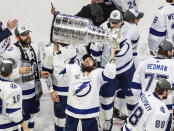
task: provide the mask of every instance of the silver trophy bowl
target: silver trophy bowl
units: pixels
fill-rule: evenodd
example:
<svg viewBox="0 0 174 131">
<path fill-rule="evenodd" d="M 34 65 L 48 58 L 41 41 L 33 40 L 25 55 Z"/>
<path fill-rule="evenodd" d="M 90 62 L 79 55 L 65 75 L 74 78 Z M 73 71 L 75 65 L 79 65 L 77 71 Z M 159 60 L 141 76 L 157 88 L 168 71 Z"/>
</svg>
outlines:
<svg viewBox="0 0 174 131">
<path fill-rule="evenodd" d="M 91 20 L 88 19 L 75 16 L 72 16 L 58 13 L 58 14 L 55 15 L 52 23 L 51 32 L 50 38 L 51 42 L 58 43 L 70 44 L 81 45 L 85 45 L 91 42 L 106 42 L 112 45 L 116 44 L 117 42 L 117 33 L 112 33 L 107 31 L 102 28 L 94 26 Z"/>
</svg>

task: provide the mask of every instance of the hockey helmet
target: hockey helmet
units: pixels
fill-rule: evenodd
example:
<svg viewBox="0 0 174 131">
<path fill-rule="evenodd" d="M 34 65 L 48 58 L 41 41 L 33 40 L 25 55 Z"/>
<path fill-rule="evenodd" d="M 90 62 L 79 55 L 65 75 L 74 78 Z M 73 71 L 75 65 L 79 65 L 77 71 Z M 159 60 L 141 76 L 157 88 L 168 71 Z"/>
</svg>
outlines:
<svg viewBox="0 0 174 131">
<path fill-rule="evenodd" d="M 2 60 L 0 64 L 0 75 L 4 76 L 8 76 L 12 71 L 13 67 L 15 64 L 15 60 L 11 58 L 3 60 Z"/>
<path fill-rule="evenodd" d="M 163 78 L 159 80 L 156 84 L 156 86 L 157 86 L 162 89 L 165 90 L 174 90 L 174 87 L 170 86 L 172 85 L 165 79 Z"/>
</svg>

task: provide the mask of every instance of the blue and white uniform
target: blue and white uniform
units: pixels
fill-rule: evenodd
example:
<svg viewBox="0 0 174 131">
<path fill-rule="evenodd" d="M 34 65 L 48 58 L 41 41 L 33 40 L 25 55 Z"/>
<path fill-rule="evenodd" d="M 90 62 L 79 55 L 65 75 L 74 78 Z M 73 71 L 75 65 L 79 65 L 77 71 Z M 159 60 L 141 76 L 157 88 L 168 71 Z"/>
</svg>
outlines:
<svg viewBox="0 0 174 131">
<path fill-rule="evenodd" d="M 152 24 L 150 28 L 148 40 L 148 44 L 149 48 L 152 52 L 156 52 L 161 41 L 165 39 L 168 39 L 174 42 L 174 4 L 172 4 L 166 3 L 165 5 L 160 7 L 157 12 Z"/>
<path fill-rule="evenodd" d="M 47 71 L 51 74 L 50 75 L 49 79 L 45 79 L 46 85 L 47 83 L 48 88 L 52 89 L 57 92 L 60 102 L 56 103 L 57 102 L 54 102 L 55 126 L 55 130 L 58 131 L 63 131 L 65 126 L 65 116 L 66 118 L 65 112 L 67 100 L 67 98 L 69 86 L 68 81 L 69 83 L 69 76 L 68 78 L 64 70 L 60 70 L 63 69 L 59 67 L 59 58 L 56 57 L 60 54 L 56 54 L 54 51 L 54 44 L 50 43 L 49 43 L 45 45 L 44 49 L 43 67 L 41 68 L 45 71 Z M 80 61 L 83 55 L 86 54 L 86 48 L 72 45 L 70 45 L 63 47 L 60 44 L 59 47 L 60 53 L 62 57 L 60 58 L 67 64 L 72 64 L 77 63 L 75 64 L 80 64 Z"/>
<path fill-rule="evenodd" d="M 21 61 L 22 57 L 21 59 L 21 53 L 19 49 L 16 45 L 16 43 L 12 45 L 11 45 L 4 54 L 3 56 L 5 59 L 12 58 L 14 59 L 16 63 L 15 67 L 17 68 L 13 69 L 12 77 L 11 77 L 22 89 L 23 99 L 30 99 L 34 97 L 35 95 L 35 81 L 34 79 L 28 82 L 22 82 L 22 77 L 23 75 L 19 73 L 19 69 L 20 67 L 24 67 L 28 66 L 32 68 L 31 72 L 28 74 L 26 75 L 30 75 L 34 73 L 34 66 L 32 62 L 32 57 L 30 51 L 26 46 L 26 48 L 22 48 L 27 52 L 27 54 L 30 60 L 30 63 L 26 63 Z M 40 52 L 40 50 L 37 44 L 32 42 L 31 45 L 33 48 L 35 52 L 37 59 L 39 70 L 41 70 Z"/>
<path fill-rule="evenodd" d="M 16 84 L 2 77 L 0 79 L 0 131 L 17 131 L 18 127 L 17 127 L 21 122 L 22 124 L 23 119 L 22 112 L 22 91 L 20 87 Z"/>
<path fill-rule="evenodd" d="M 136 71 L 133 78 L 132 85 L 131 89 L 133 93 L 136 98 L 135 101 L 137 100 L 141 93 L 142 92 L 146 92 L 146 91 L 150 92 L 154 92 L 156 85 L 157 81 L 161 78 L 165 78 L 166 79 L 174 86 L 174 76 L 173 71 L 174 73 L 174 66 L 173 68 L 174 61 L 170 59 L 161 58 L 157 57 L 153 57 L 155 58 L 148 59 L 141 62 Z M 168 96 L 167 100 L 164 100 L 164 101 L 166 104 L 170 113 L 173 114 L 173 110 L 174 98 L 173 92 L 170 92 L 169 96 Z"/>
<path fill-rule="evenodd" d="M 129 34 L 128 32 L 129 35 L 127 36 L 130 40 L 132 44 L 132 49 L 133 57 L 133 61 L 136 68 L 138 67 L 139 62 L 137 49 L 138 47 L 140 36 L 140 34 L 137 28 L 137 25 L 135 24 L 129 23 L 125 21 L 124 24 L 123 29 L 125 30 L 129 30 Z"/>
<path fill-rule="evenodd" d="M 138 101 L 138 104 L 134 110 L 129 117 L 128 117 L 126 122 L 123 127 L 122 131 L 170 131 L 171 122 L 170 119 L 170 114 L 164 102 L 158 97 L 156 93 L 141 93 L 140 97 Z"/>
<path fill-rule="evenodd" d="M 126 102 L 123 102 L 125 103 L 117 102 L 116 107 L 117 109 L 121 109 L 121 107 L 126 103 L 130 103 L 126 106 L 129 106 L 131 102 L 132 104 L 130 97 L 132 96 L 132 94 L 129 89 L 131 86 L 131 85 L 133 74 L 135 70 L 133 59 L 133 54 L 132 47 L 133 45 L 131 40 L 135 35 L 136 31 L 130 27 L 135 25 L 130 25 L 129 23 L 125 22 L 121 29 L 120 47 L 121 49 L 118 53 L 117 51 L 115 56 L 116 60 L 115 59 L 116 66 L 117 75 L 114 81 L 107 83 L 103 85 L 100 91 L 101 101 L 101 106 L 104 112 L 103 111 L 106 120 L 108 120 L 112 118 L 112 109 L 113 101 L 115 93 L 116 88 L 121 90 L 118 92 L 116 97 L 118 97 L 117 100 L 120 101 L 124 100 Z M 97 44 L 92 44 L 91 47 L 90 52 L 91 50 L 91 55 L 95 58 L 99 57 L 98 60 L 101 60 L 101 64 L 103 67 L 107 61 L 108 63 L 110 51 L 111 49 L 111 45 L 109 45 L 106 43 L 95 43 Z M 113 86 L 111 87 L 113 88 L 108 90 L 107 86 Z M 126 100 L 124 99 L 127 97 L 130 99 Z M 112 29 L 116 32 L 117 29 Z M 129 28 L 131 30 L 126 30 Z M 111 30 L 109 27 L 108 30 Z"/>
<path fill-rule="evenodd" d="M 8 48 L 9 44 L 9 38 L 12 34 L 10 30 L 7 28 L 6 28 L 2 26 L 4 25 L 0 26 L 0 60 L 1 62 L 4 53 L 7 48 Z"/>
<path fill-rule="evenodd" d="M 29 59 L 29 61 L 22 61 L 22 56 L 19 48 L 17 45 L 17 43 L 15 43 L 9 47 L 5 52 L 3 56 L 6 59 L 11 58 L 15 60 L 15 67 L 12 74 L 11 79 L 20 86 L 22 90 L 23 102 L 24 117 L 25 120 L 29 120 L 28 128 L 34 128 L 34 122 L 36 118 L 36 112 L 37 114 L 40 110 L 40 104 L 39 100 L 35 100 L 36 90 L 36 85 L 34 74 L 35 67 L 33 63 L 33 56 L 31 55 L 34 55 L 28 47 L 24 48 L 22 47 L 23 51 L 24 49 Z M 35 53 L 37 61 L 38 70 L 40 73 L 41 68 L 40 53 L 40 49 L 37 44 L 32 42 L 31 45 Z M 19 71 L 20 67 L 31 67 L 31 72 L 28 74 L 20 74 Z M 33 75 L 32 79 L 31 79 L 27 81 L 23 81 L 22 77 L 31 76 Z"/>
<path fill-rule="evenodd" d="M 68 99 L 67 104 L 66 113 L 68 117 L 66 125 L 66 131 L 70 128 L 72 128 L 70 123 L 74 121 L 81 119 L 82 121 L 82 128 L 85 130 L 83 131 L 88 130 L 83 128 L 83 124 L 85 120 L 90 119 L 90 120 L 99 116 L 99 110 L 100 106 L 99 101 L 99 92 L 101 85 L 115 78 L 116 72 L 115 67 L 116 69 L 115 64 L 107 64 L 105 68 L 105 69 L 98 68 L 90 72 L 89 76 L 84 76 L 80 66 L 76 64 L 70 65 L 65 65 L 64 60 L 60 63 L 62 56 L 60 53 L 58 56 L 57 54 L 57 59 L 59 59 L 59 70 L 56 70 L 57 74 L 60 74 L 60 68 L 63 68 L 66 73 L 66 74 L 69 79 L 69 86 Z M 78 122 L 72 127 L 75 127 L 71 130 L 76 130 Z M 97 122 L 95 119 L 95 127 L 97 126 Z M 89 128 L 93 128 L 91 126 L 87 129 L 90 130 Z"/>
<path fill-rule="evenodd" d="M 67 65 L 66 68 L 67 75 L 69 72 L 69 79 L 70 77 L 69 86 L 69 91 L 67 105 L 66 113 L 71 116 L 75 117 L 76 118 L 87 118 L 98 117 L 99 115 L 99 90 L 102 84 L 114 78 L 116 74 L 115 68 L 115 64 L 107 64 L 105 68 L 106 69 L 103 69 L 99 68 L 92 71 L 89 75 L 90 76 L 83 76 L 83 73 L 80 66 L 73 64 L 75 65 Z"/>
</svg>

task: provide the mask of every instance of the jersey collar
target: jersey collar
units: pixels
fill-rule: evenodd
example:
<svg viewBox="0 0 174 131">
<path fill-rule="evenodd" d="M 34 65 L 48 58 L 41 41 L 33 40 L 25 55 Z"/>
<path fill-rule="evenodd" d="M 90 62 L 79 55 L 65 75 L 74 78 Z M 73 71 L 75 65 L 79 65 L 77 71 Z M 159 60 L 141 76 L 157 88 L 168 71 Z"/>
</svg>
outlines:
<svg viewBox="0 0 174 131">
<path fill-rule="evenodd" d="M 0 81 L 7 81 L 12 82 L 7 78 L 3 78 L 5 77 L 0 76 Z"/>
<path fill-rule="evenodd" d="M 166 59 L 168 58 L 162 57 L 160 57 L 158 56 L 153 58 L 158 59 Z"/>
<path fill-rule="evenodd" d="M 161 100 L 159 96 L 154 92 L 153 94 L 154 96 L 155 97 L 160 100 Z"/>
</svg>

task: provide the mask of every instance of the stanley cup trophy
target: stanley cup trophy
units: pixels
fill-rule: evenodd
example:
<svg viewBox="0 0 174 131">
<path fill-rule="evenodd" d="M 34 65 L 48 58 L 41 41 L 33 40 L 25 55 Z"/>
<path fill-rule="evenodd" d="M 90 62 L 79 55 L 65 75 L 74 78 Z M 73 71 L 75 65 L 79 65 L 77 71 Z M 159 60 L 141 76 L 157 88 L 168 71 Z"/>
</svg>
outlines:
<svg viewBox="0 0 174 131">
<path fill-rule="evenodd" d="M 112 33 L 105 30 L 99 27 L 94 26 L 91 20 L 84 18 L 62 14 L 59 13 L 55 15 L 52 23 L 51 34 L 50 38 L 51 42 L 61 43 L 68 44 L 85 45 L 90 42 L 107 42 L 112 45 L 120 44 L 117 41 L 117 33 Z"/>
</svg>

